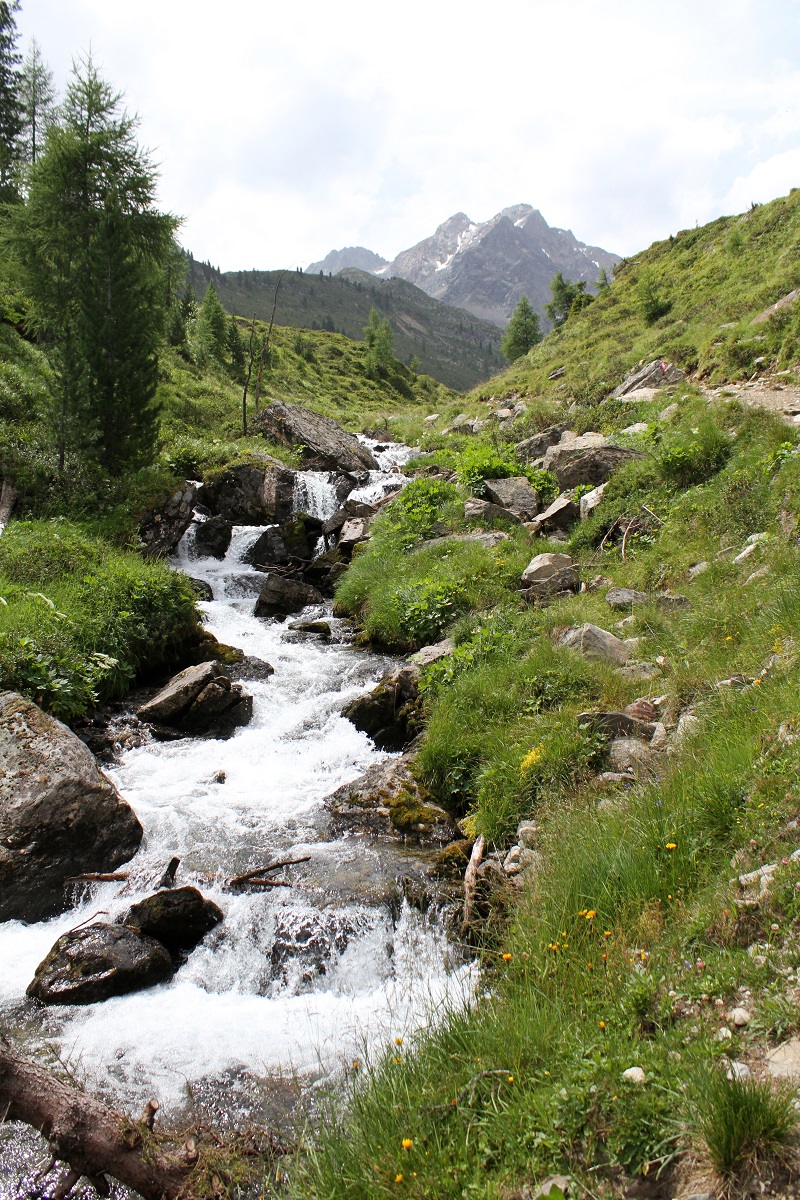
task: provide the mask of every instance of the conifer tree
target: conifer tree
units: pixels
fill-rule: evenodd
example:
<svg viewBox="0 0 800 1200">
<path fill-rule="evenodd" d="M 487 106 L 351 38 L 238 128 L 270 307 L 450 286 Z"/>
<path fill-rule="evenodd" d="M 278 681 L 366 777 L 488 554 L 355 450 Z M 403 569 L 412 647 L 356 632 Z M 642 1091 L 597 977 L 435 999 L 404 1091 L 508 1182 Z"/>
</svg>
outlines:
<svg viewBox="0 0 800 1200">
<path fill-rule="evenodd" d="M 21 57 L 17 49 L 18 33 L 14 14 L 19 10 L 19 0 L 0 0 L 0 200 L 7 201 L 17 199 L 15 177 L 20 155 L 20 137 L 23 121 L 20 93 L 20 78 L 19 67 Z"/>
<path fill-rule="evenodd" d="M 225 361 L 227 337 L 227 317 L 212 282 L 209 282 L 195 320 L 195 358 L 198 365 L 202 366 L 210 360 L 215 360 L 221 364 Z"/>
<path fill-rule="evenodd" d="M 60 385 L 59 448 L 62 469 L 70 432 L 92 450 L 109 473 L 116 474 L 127 465 L 149 460 L 155 444 L 157 356 L 164 321 L 167 267 L 174 250 L 175 219 L 154 209 L 156 172 L 135 139 L 137 121 L 120 110 L 121 96 L 100 78 L 90 58 L 74 67 L 59 122 L 48 129 L 43 152 L 29 170 L 27 203 L 7 208 L 9 244 L 16 255 L 26 290 L 33 301 L 31 323 L 54 343 Z"/>
<path fill-rule="evenodd" d="M 393 357 L 393 334 L 388 318 L 381 318 L 376 309 L 372 307 L 369 315 L 368 322 L 364 329 L 364 334 L 368 349 L 366 357 L 366 363 L 367 373 L 374 378 L 387 376 Z"/>
<path fill-rule="evenodd" d="M 233 377 L 237 382 L 244 382 L 244 376 L 247 353 L 247 347 L 235 316 L 231 315 L 228 321 L 226 335 L 226 346 L 230 370 Z"/>
<path fill-rule="evenodd" d="M 27 163 L 34 164 L 41 151 L 46 130 L 55 119 L 55 92 L 52 72 L 42 57 L 40 47 L 34 37 L 25 58 L 20 78 L 20 96 L 22 119 L 22 156 Z"/>
<path fill-rule="evenodd" d="M 501 345 L 502 351 L 508 361 L 512 362 L 524 355 L 537 343 L 541 340 L 541 334 L 539 326 L 539 316 L 530 304 L 527 296 L 523 294 L 520 298 L 506 328 Z"/>
</svg>

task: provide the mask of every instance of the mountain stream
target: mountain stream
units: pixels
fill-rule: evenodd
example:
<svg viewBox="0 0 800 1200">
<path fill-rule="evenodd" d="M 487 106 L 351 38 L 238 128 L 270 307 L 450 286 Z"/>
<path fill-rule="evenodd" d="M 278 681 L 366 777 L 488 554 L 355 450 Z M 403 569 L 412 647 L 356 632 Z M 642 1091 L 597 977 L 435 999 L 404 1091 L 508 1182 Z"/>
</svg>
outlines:
<svg viewBox="0 0 800 1200">
<path fill-rule="evenodd" d="M 266 1121 L 321 1085 L 333 1083 L 344 1069 L 436 1020 L 447 1007 L 462 1003 L 475 987 L 475 968 L 453 952 L 436 920 L 397 902 L 397 875 L 424 871 L 428 857 L 417 848 L 356 835 L 331 838 L 323 798 L 386 756 L 339 714 L 344 702 L 372 687 L 390 661 L 350 646 L 329 605 L 304 609 L 303 619 L 326 618 L 333 629 L 330 643 L 288 629 L 290 622 L 256 619 L 252 608 L 266 577 L 242 559 L 263 528 L 236 527 L 225 560 L 194 557 L 192 525 L 180 544 L 174 565 L 211 584 L 215 599 L 201 605 L 206 625 L 218 639 L 274 666 L 270 679 L 244 679 L 254 698 L 254 718 L 227 741 L 191 736 L 168 742 L 152 740 L 124 753 L 110 775 L 145 827 L 143 846 L 128 867 L 128 882 L 94 885 L 68 913 L 33 925 L 12 921 L 0 925 L 0 1025 L 19 1031 L 22 1049 L 47 1045 L 87 1086 L 116 1105 L 138 1113 L 152 1095 L 169 1117 L 188 1113 L 221 1126 Z M 224 918 L 165 985 L 91 1005 L 44 1008 L 24 998 L 35 969 L 61 934 L 95 917 L 111 921 L 154 889 L 172 855 L 180 858 L 178 884 L 194 883 L 224 911 Z M 42 1144 L 32 1132 L 11 1126 L 0 1132 L 0 1197 L 16 1195 L 16 1181 L 42 1156 Z M 310 858 L 281 873 L 293 887 L 237 894 L 223 888 L 225 879 L 278 859 Z M 332 484 L 322 472 L 298 473 L 294 508 L 324 519 L 339 505 Z M 381 468 L 352 497 L 372 502 L 396 487 L 407 448 L 396 446 L 381 452 Z"/>
</svg>

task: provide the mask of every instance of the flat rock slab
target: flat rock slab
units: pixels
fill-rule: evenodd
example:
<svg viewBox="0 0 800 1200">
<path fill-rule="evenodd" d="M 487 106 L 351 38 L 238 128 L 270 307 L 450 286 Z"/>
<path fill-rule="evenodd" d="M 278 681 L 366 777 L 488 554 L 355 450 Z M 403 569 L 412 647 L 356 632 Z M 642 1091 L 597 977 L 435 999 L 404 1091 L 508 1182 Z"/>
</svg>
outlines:
<svg viewBox="0 0 800 1200">
<path fill-rule="evenodd" d="M 100 771 L 91 752 L 70 729 L 16 692 L 0 692 L 0 920 L 39 921 L 64 910 L 64 878 L 83 873 L 112 871 L 135 855 L 142 838 L 142 827 L 129 805 Z"/>
<path fill-rule="evenodd" d="M 264 436 L 289 447 L 298 447 L 304 467 L 320 470 L 354 472 L 379 469 L 379 463 L 370 450 L 359 441 L 355 435 L 344 430 L 334 421 L 297 405 L 276 401 L 267 406 L 256 420 Z"/>
<path fill-rule="evenodd" d="M 216 904 L 205 898 L 195 887 L 187 886 L 181 888 L 163 889 L 133 905 L 121 923 L 137 930 L 142 934 L 155 939 L 174 955 L 188 952 L 195 948 L 206 934 L 223 920 L 223 912 Z"/>
<path fill-rule="evenodd" d="M 779 1046 L 768 1054 L 765 1061 L 766 1068 L 770 1075 L 776 1078 L 800 1081 L 800 1038 L 795 1037 Z"/>
<path fill-rule="evenodd" d="M 671 383 L 682 382 L 685 378 L 685 374 L 682 369 L 665 360 L 657 359 L 646 364 L 638 366 L 628 373 L 622 383 L 613 392 L 614 397 L 621 397 L 646 388 L 659 388 Z"/>
<path fill-rule="evenodd" d="M 559 486 L 563 489 L 571 489 L 583 485 L 596 486 L 605 482 L 622 466 L 631 461 L 645 457 L 642 453 L 634 449 L 607 445 L 580 449 L 571 444 L 560 445 L 548 451 L 545 457 L 545 469 L 552 470 L 558 480 Z"/>
<path fill-rule="evenodd" d="M 526 527 L 530 533 L 536 536 L 566 529 L 580 518 L 580 504 L 574 500 L 571 493 L 559 496 L 548 507 L 545 511 L 537 516 L 533 521 L 526 523 Z"/>
<path fill-rule="evenodd" d="M 520 524 L 520 518 L 509 510 L 493 502 L 475 497 L 471 497 L 464 503 L 464 515 L 466 520 L 487 520 L 501 519 L 516 524 Z"/>
<path fill-rule="evenodd" d="M 160 942 L 126 926 L 99 923 L 66 933 L 58 939 L 49 953 L 36 970 L 34 979 L 27 989 L 27 995 L 48 1004 L 89 1004 L 149 987 L 165 981 L 173 975 L 175 966 L 169 953 Z"/>
</svg>

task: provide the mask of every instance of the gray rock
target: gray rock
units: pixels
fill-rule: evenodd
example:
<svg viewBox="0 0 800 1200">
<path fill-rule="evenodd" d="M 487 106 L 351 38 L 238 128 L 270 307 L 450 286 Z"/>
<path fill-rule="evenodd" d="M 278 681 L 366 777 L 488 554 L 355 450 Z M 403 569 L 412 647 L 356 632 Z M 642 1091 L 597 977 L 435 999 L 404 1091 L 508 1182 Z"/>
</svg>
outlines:
<svg viewBox="0 0 800 1200">
<path fill-rule="evenodd" d="M 619 431 L 622 435 L 633 436 L 647 432 L 648 428 L 648 424 L 645 422 L 637 422 Z"/>
<path fill-rule="evenodd" d="M 502 479 L 489 480 L 485 481 L 485 491 L 488 499 L 514 515 L 522 522 L 532 520 L 539 512 L 539 494 L 525 477 L 514 477 Z"/>
<path fill-rule="evenodd" d="M 571 1180 L 571 1176 L 561 1175 L 550 1175 L 530 1196 L 530 1200 L 554 1200 L 559 1192 L 566 1196 Z"/>
<path fill-rule="evenodd" d="M 670 612 L 691 607 L 691 602 L 689 598 L 679 593 L 675 593 L 668 591 L 663 591 L 655 594 L 654 600 L 658 607 L 667 612 Z"/>
<path fill-rule="evenodd" d="M 545 455 L 544 468 L 554 472 L 562 489 L 569 489 L 588 484 L 594 486 L 604 483 L 622 466 L 631 461 L 645 457 L 642 453 L 629 447 L 617 447 L 609 445 L 599 445 L 583 447 L 577 444 L 584 439 L 576 439 L 576 443 L 562 443 L 549 449 Z"/>
<path fill-rule="evenodd" d="M 223 913 L 217 905 L 202 896 L 197 888 L 189 886 L 178 888 L 162 889 L 134 905 L 119 923 L 137 930 L 142 934 L 157 940 L 173 955 L 187 953 L 194 949 L 208 932 L 223 920 Z"/>
<path fill-rule="evenodd" d="M 425 667 L 440 660 L 453 654 L 455 646 L 453 640 L 448 638 L 434 644 L 424 647 L 408 658 L 408 662 L 420 667 Z"/>
<path fill-rule="evenodd" d="M 525 526 L 534 537 L 566 529 L 577 521 L 580 516 L 580 504 L 574 500 L 571 493 L 558 496 L 546 510 Z"/>
<path fill-rule="evenodd" d="M 659 414 L 659 420 L 663 422 L 669 422 L 673 417 L 679 413 L 680 409 L 678 403 L 672 403 L 664 408 Z"/>
<path fill-rule="evenodd" d="M 650 742 L 651 749 L 658 752 L 665 750 L 668 744 L 668 733 L 666 725 L 660 721 L 655 724 L 652 736 Z"/>
<path fill-rule="evenodd" d="M 637 682 L 642 681 L 646 682 L 659 677 L 663 674 L 662 669 L 655 663 L 639 662 L 629 664 L 619 668 L 619 674 L 627 680 Z"/>
<path fill-rule="evenodd" d="M 636 738 L 650 743 L 655 730 L 655 724 L 620 711 L 596 711 L 580 713 L 577 717 L 578 726 L 587 726 L 592 732 L 601 734 L 610 740 L 614 738 Z"/>
<path fill-rule="evenodd" d="M 623 642 L 612 634 L 592 624 L 588 623 L 582 626 L 569 629 L 560 637 L 559 644 L 567 648 L 578 650 L 589 660 L 598 660 L 620 665 L 626 663 L 630 657 L 630 650 Z"/>
<path fill-rule="evenodd" d="M 547 552 L 534 556 L 523 572 L 521 578 L 523 585 L 547 581 L 565 569 L 573 568 L 573 561 L 569 555 L 561 553 Z"/>
<path fill-rule="evenodd" d="M 190 524 L 197 495 L 197 488 L 188 482 L 184 488 L 176 492 L 165 501 L 159 509 L 148 512 L 141 518 L 139 526 L 139 547 L 142 554 L 147 558 L 168 556 L 174 552 L 181 538 Z"/>
<path fill-rule="evenodd" d="M 48 1004 L 89 1004 L 156 985 L 170 978 L 176 968 L 167 950 L 160 942 L 126 926 L 97 923 L 68 933 L 58 939 L 49 953 L 36 970 L 34 979 L 27 989 L 27 995 Z"/>
<path fill-rule="evenodd" d="M 151 699 L 137 710 L 138 719 L 152 723 L 169 725 L 188 732 L 208 732 L 215 729 L 222 733 L 232 732 L 235 726 L 246 724 L 252 718 L 252 697 L 237 683 L 232 683 L 226 669 L 216 660 L 189 667 L 177 675 Z"/>
<path fill-rule="evenodd" d="M 294 578 L 288 578 L 271 572 L 256 602 L 254 615 L 263 618 L 282 618 L 297 612 L 310 605 L 323 603 L 324 598 L 321 592 L 311 585 Z"/>
<path fill-rule="evenodd" d="M 591 514 L 600 504 L 608 483 L 603 483 L 594 488 L 589 492 L 584 494 L 580 500 L 580 518 L 582 521 L 588 519 Z"/>
<path fill-rule="evenodd" d="M 627 374 L 622 383 L 613 392 L 614 397 L 621 397 L 644 388 L 658 388 L 671 383 L 682 382 L 685 378 L 685 373 L 679 368 L 665 360 L 657 359 L 645 364 L 641 364 Z"/>
<path fill-rule="evenodd" d="M 230 545 L 232 530 L 231 522 L 220 516 L 213 516 L 207 520 L 197 525 L 194 536 L 194 545 L 198 555 L 214 557 L 218 559 L 223 559 Z"/>
<path fill-rule="evenodd" d="M 172 723 L 183 715 L 205 687 L 221 674 L 222 668 L 218 662 L 203 662 L 196 665 L 188 667 L 173 677 L 167 685 L 137 710 L 137 716 L 144 721 Z"/>
<path fill-rule="evenodd" d="M 274 667 L 265 660 L 252 656 L 243 656 L 241 661 L 229 668 L 233 679 L 249 681 L 266 680 L 275 673 Z"/>
<path fill-rule="evenodd" d="M 213 601 L 214 598 L 212 586 L 205 580 L 191 576 L 187 576 L 197 596 L 200 601 Z"/>
<path fill-rule="evenodd" d="M 242 560 L 247 564 L 256 566 L 285 565 L 288 560 L 288 552 L 279 526 L 275 525 L 266 529 L 242 556 Z"/>
<path fill-rule="evenodd" d="M 265 437 L 289 447 L 298 448 L 304 467 L 316 470 L 354 472 L 379 469 L 379 465 L 372 452 L 357 439 L 355 435 L 344 430 L 336 422 L 297 405 L 276 401 L 267 406 L 254 421 Z"/>
<path fill-rule="evenodd" d="M 647 603 L 648 597 L 646 593 L 627 588 L 622 588 L 616 587 L 609 590 L 605 597 L 606 601 L 613 610 L 629 610 L 635 605 L 641 605 Z"/>
<path fill-rule="evenodd" d="M 412 664 L 394 668 L 386 673 L 372 691 L 348 702 L 342 709 L 342 715 L 360 730 L 370 736 L 379 749 L 393 751 L 401 749 L 410 742 L 419 730 L 421 722 L 419 703 L 419 689 L 420 667 Z"/>
<path fill-rule="evenodd" d="M 622 1078 L 628 1082 L 638 1085 L 643 1085 L 646 1081 L 646 1076 L 644 1070 L 640 1067 L 634 1066 L 627 1069 L 622 1072 Z"/>
<path fill-rule="evenodd" d="M 203 490 L 203 502 L 215 513 L 235 524 L 263 524 L 288 520 L 292 515 L 294 487 L 296 472 L 270 455 L 262 454 L 251 458 L 248 462 L 237 464 L 221 472 L 206 483 Z"/>
<path fill-rule="evenodd" d="M 635 777 L 638 780 L 651 780 L 658 774 L 659 758 L 644 742 L 632 737 L 615 738 L 610 744 L 608 754 L 609 766 L 612 771 Z"/>
<path fill-rule="evenodd" d="M 515 449 L 517 456 L 521 461 L 526 462 L 541 457 L 551 445 L 555 445 L 570 426 L 565 422 L 550 427 L 516 444 Z"/>
<path fill-rule="evenodd" d="M 469 521 L 473 520 L 488 521 L 499 519 L 505 520 L 518 525 L 521 521 L 517 516 L 508 510 L 492 502 L 471 496 L 465 503 L 464 508 L 465 519 Z"/>
<path fill-rule="evenodd" d="M 534 849 L 540 834 L 540 827 L 535 821 L 526 821 L 519 824 L 517 831 L 517 839 L 521 847 L 529 849 Z"/>
<path fill-rule="evenodd" d="M 767 1056 L 765 1062 L 766 1068 L 770 1075 L 776 1078 L 796 1081 L 800 1081 L 800 1037 L 793 1037 L 770 1052 Z"/>
<path fill-rule="evenodd" d="M 674 736 L 674 743 L 676 747 L 683 741 L 696 735 L 700 727 L 700 722 L 699 718 L 688 712 L 684 712 L 679 718 L 677 727 Z"/>
<path fill-rule="evenodd" d="M 711 567 L 711 563 L 704 560 L 690 567 L 687 573 L 687 578 L 692 580 L 704 573 Z"/>
<path fill-rule="evenodd" d="M 364 518 L 353 518 L 347 520 L 342 527 L 337 543 L 338 550 L 347 557 L 351 554 L 356 545 L 367 540 L 369 536 L 369 521 Z"/>
<path fill-rule="evenodd" d="M 313 620 L 309 621 L 290 622 L 289 627 L 292 631 L 317 635 L 330 639 L 331 635 L 331 627 L 329 622 L 324 620 Z"/>
<path fill-rule="evenodd" d="M 91 752 L 70 729 L 15 692 L 0 693 L 0 920 L 40 921 L 64 910 L 64 882 L 67 877 L 83 873 L 111 871 L 134 856 L 142 840 L 142 827 L 127 802 L 122 799 L 113 784 L 99 770 Z"/>
</svg>

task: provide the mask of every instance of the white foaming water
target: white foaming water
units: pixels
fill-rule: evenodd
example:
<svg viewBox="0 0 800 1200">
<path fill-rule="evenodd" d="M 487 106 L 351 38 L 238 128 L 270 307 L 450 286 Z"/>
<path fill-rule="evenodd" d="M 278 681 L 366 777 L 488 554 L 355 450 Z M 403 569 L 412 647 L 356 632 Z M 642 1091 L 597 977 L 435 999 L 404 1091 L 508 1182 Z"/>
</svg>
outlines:
<svg viewBox="0 0 800 1200">
<path fill-rule="evenodd" d="M 296 473 L 293 492 L 293 511 L 325 520 L 334 514 L 341 505 L 333 481 L 334 476 L 327 472 L 304 471 Z"/>
<path fill-rule="evenodd" d="M 254 719 L 227 741 L 195 738 L 150 743 L 128 752 L 111 775 L 145 827 L 143 846 L 131 864 L 128 884 L 97 884 L 89 898 L 65 915 L 29 927 L 13 921 L 0 925 L 0 1018 L 23 1025 L 34 1042 L 47 1041 L 82 1072 L 90 1084 L 132 1109 L 153 1095 L 174 1112 L 186 1098 L 188 1085 L 206 1084 L 224 1098 L 231 1078 L 255 1080 L 294 1072 L 308 1082 L 335 1075 L 345 1061 L 395 1036 L 407 1036 L 468 996 L 475 986 L 475 967 L 455 961 L 438 926 L 404 907 L 395 922 L 388 903 L 396 870 L 415 861 L 413 852 L 356 838 L 328 839 L 323 798 L 385 756 L 339 714 L 343 703 L 379 678 L 386 661 L 345 647 L 297 637 L 283 625 L 253 617 L 254 596 L 266 577 L 241 561 L 263 529 L 239 527 L 224 562 L 192 557 L 193 532 L 186 534 L 175 565 L 211 583 L 216 600 L 202 606 L 214 635 L 275 667 L 271 679 L 245 683 L 254 696 Z M 113 920 L 153 889 L 172 855 L 182 858 L 178 883 L 195 883 L 222 908 L 226 918 L 189 957 L 169 984 L 86 1007 L 41 1009 L 24 1000 L 25 987 L 57 937 L 100 912 L 100 920 Z M 236 895 L 222 887 L 225 879 L 274 859 L 310 856 L 310 862 L 289 872 L 294 888 Z M 321 606 L 303 614 L 318 617 Z"/>
</svg>

